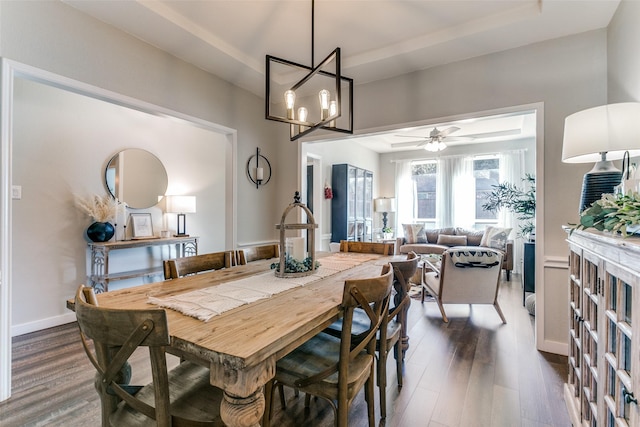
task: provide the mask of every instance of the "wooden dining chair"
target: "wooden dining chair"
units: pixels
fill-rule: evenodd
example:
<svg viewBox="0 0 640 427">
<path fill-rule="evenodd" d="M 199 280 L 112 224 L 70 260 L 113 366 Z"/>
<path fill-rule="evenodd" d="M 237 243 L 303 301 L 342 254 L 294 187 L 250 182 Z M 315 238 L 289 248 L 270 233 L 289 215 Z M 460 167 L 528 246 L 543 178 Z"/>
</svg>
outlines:
<svg viewBox="0 0 640 427">
<path fill-rule="evenodd" d="M 229 268 L 236 265 L 235 259 L 235 255 L 233 251 L 223 251 L 219 252 L 176 258 L 163 261 L 164 276 L 165 280 L 174 279 L 188 275 L 195 274 L 201 272 L 225 268 Z"/>
<path fill-rule="evenodd" d="M 493 305 L 503 323 L 507 322 L 498 303 L 498 294 L 500 281 L 501 265 L 503 252 L 485 247 L 481 248 L 475 247 L 455 247 L 447 250 L 443 253 L 440 267 L 431 264 L 431 271 L 424 273 L 423 284 L 435 299 L 441 313 L 444 322 L 449 322 L 443 304 L 489 304 Z"/>
<path fill-rule="evenodd" d="M 270 419 L 273 391 L 275 384 L 282 384 L 298 389 L 304 393 L 322 398 L 329 402 L 334 411 L 336 427 L 347 427 L 349 407 L 361 388 L 365 388 L 365 399 L 367 403 L 369 427 L 375 426 L 373 389 L 374 382 L 375 337 L 388 309 L 393 279 L 393 272 L 389 264 L 385 264 L 381 276 L 365 279 L 354 279 L 345 281 L 342 300 L 343 320 L 343 328 L 340 338 L 322 333 L 316 335 L 277 362 L 275 377 L 265 385 L 266 408 L 263 420 L 263 426 L 270 426 Z M 352 345 L 352 329 L 354 310 L 361 307 L 370 319 L 370 326 L 360 342 L 356 345 Z"/>
<path fill-rule="evenodd" d="M 75 308 L 82 344 L 89 359 L 97 371 L 95 385 L 101 401 L 102 417 L 102 426 L 158 426 L 162 427 L 177 426 L 224 426 L 219 413 L 223 392 L 210 384 L 210 372 L 208 368 L 188 361 L 183 362 L 168 372 L 165 349 L 170 343 L 166 314 L 163 309 L 130 310 L 101 308 L 97 305 L 93 289 L 81 285 L 77 290 L 75 298 Z M 138 347 L 147 347 L 153 382 L 144 386 L 130 385 L 131 372 L 128 359 Z M 93 350 L 89 341 L 93 341 Z"/>
<path fill-rule="evenodd" d="M 401 337 L 407 336 L 407 311 L 411 302 L 409 292 L 411 285 L 409 279 L 416 273 L 420 259 L 415 252 L 409 252 L 405 260 L 390 261 L 394 271 L 393 287 L 395 291 L 393 297 L 393 306 L 388 310 L 387 315 L 383 320 L 377 338 L 376 349 L 378 353 L 377 366 L 377 384 L 379 389 L 381 418 L 386 419 L 386 395 L 387 375 L 386 366 L 389 353 L 393 349 L 396 362 L 396 367 L 398 387 L 402 387 L 403 383 L 404 353 Z M 352 345 L 359 342 L 366 333 L 370 321 L 363 310 L 355 310 L 352 331 Z M 336 336 L 340 336 L 343 327 L 341 319 L 328 327 L 324 332 Z"/>
<path fill-rule="evenodd" d="M 239 265 L 244 265 L 250 262 L 265 259 L 280 258 L 280 249 L 278 244 L 269 244 L 271 245 L 266 245 L 251 247 L 240 249 L 236 251 L 236 258 Z"/>
<path fill-rule="evenodd" d="M 385 255 L 393 255 L 394 249 L 394 243 L 363 242 L 357 241 L 349 241 L 342 240 L 340 243 L 340 252 L 346 252 L 369 253 Z"/>
</svg>

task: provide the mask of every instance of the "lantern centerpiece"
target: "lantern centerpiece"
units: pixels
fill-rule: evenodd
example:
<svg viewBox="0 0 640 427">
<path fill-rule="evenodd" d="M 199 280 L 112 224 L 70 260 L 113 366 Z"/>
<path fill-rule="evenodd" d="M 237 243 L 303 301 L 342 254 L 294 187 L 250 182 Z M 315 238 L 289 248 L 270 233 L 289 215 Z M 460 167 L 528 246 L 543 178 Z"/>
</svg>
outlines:
<svg viewBox="0 0 640 427">
<path fill-rule="evenodd" d="M 315 246 L 315 229 L 319 227 L 315 222 L 313 215 L 310 209 L 300 201 L 300 193 L 296 191 L 294 197 L 294 202 L 288 205 L 282 215 L 280 224 L 275 225 L 280 232 L 279 244 L 280 246 L 280 259 L 279 263 L 275 263 L 270 267 L 275 268 L 275 275 L 278 277 L 299 277 L 313 274 L 317 269 L 320 264 L 316 261 Z M 287 224 L 285 221 L 288 214 L 296 208 L 301 209 L 305 212 L 307 219 L 307 223 L 291 223 Z M 309 252 L 305 251 L 305 238 L 299 236 L 286 238 L 286 230 L 306 230 Z"/>
</svg>

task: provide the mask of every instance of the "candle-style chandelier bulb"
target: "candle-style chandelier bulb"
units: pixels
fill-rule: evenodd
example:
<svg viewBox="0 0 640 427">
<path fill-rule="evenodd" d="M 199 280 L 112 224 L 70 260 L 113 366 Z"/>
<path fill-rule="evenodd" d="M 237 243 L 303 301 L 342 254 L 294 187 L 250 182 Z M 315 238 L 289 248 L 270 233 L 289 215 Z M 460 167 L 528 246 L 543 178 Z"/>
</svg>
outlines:
<svg viewBox="0 0 640 427">
<path fill-rule="evenodd" d="M 308 110 L 304 107 L 300 107 L 298 110 L 298 120 L 304 122 L 306 122 L 308 114 Z"/>
<path fill-rule="evenodd" d="M 287 118 L 289 119 L 293 119 L 294 105 L 295 107 L 295 100 L 296 96 L 294 91 L 292 90 L 288 90 L 284 92 L 284 97 L 287 113 Z"/>
<path fill-rule="evenodd" d="M 305 107 L 300 107 L 298 110 L 298 120 L 302 122 L 306 122 L 307 121 L 308 111 Z M 300 125 L 299 130 L 299 132 L 302 132 L 305 128 L 305 126 Z"/>
<path fill-rule="evenodd" d="M 329 104 L 329 116 L 331 117 L 336 115 L 337 113 L 337 103 L 335 100 L 331 100 Z M 329 127 L 335 127 L 335 120 L 331 120 L 329 123 Z"/>
<path fill-rule="evenodd" d="M 319 93 L 319 98 L 321 110 L 321 119 L 324 120 L 328 117 L 329 109 L 330 96 L 330 92 L 326 89 L 322 89 Z"/>
</svg>

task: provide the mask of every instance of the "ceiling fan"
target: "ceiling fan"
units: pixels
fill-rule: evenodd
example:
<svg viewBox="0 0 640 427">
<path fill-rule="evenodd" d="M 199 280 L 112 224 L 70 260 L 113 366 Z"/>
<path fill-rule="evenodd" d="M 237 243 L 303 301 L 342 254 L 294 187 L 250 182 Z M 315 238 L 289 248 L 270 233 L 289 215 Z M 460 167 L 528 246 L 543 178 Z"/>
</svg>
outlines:
<svg viewBox="0 0 640 427">
<path fill-rule="evenodd" d="M 418 137 L 425 139 L 416 145 L 416 148 L 424 147 L 425 150 L 433 152 L 444 150 L 447 146 L 443 141 L 450 134 L 460 130 L 460 127 L 452 126 L 446 129 L 440 130 L 435 126 L 427 137 Z M 416 136 L 406 135 L 396 135 L 400 137 L 405 137 L 416 138 Z"/>
</svg>

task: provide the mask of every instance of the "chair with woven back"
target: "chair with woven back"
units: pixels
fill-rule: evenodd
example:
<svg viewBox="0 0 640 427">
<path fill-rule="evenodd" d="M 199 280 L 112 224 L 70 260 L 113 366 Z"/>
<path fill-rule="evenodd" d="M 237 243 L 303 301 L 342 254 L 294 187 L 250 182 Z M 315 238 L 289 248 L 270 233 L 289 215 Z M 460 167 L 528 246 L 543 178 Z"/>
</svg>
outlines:
<svg viewBox="0 0 640 427">
<path fill-rule="evenodd" d="M 195 274 L 201 272 L 225 268 L 229 268 L 236 265 L 236 259 L 233 251 L 223 251 L 166 260 L 163 263 L 164 274 L 165 280 L 174 279 L 188 275 Z"/>
<path fill-rule="evenodd" d="M 340 252 L 345 252 L 368 253 L 386 255 L 393 255 L 394 249 L 394 243 L 363 242 L 359 241 L 349 241 L 342 240 L 340 243 Z"/>
<path fill-rule="evenodd" d="M 268 245 L 265 245 L 245 248 L 237 250 L 236 255 L 237 260 L 239 265 L 244 265 L 249 262 L 266 259 L 279 258 L 280 256 L 280 250 L 278 244 L 272 244 Z"/>
<path fill-rule="evenodd" d="M 388 263 L 383 268 L 380 276 L 364 279 L 351 279 L 345 281 L 342 300 L 343 320 L 343 328 L 340 338 L 323 333 L 319 333 L 277 362 L 275 377 L 265 385 L 266 408 L 263 420 L 263 427 L 269 427 L 273 392 L 275 384 L 282 384 L 298 389 L 304 393 L 322 398 L 328 401 L 334 411 L 336 427 L 348 427 L 348 409 L 360 390 L 364 387 L 368 411 L 369 427 L 375 426 L 374 405 L 374 367 L 376 335 L 388 309 L 393 279 L 393 271 Z M 352 345 L 352 327 L 355 308 L 362 308 L 370 320 L 370 326 L 358 344 Z"/>
<path fill-rule="evenodd" d="M 224 426 L 219 413 L 222 397 L 222 390 L 210 385 L 210 370 L 206 367 L 186 361 L 168 372 L 165 349 L 170 343 L 166 314 L 163 309 L 153 309 L 135 310 L 102 308 L 97 304 L 93 289 L 81 285 L 76 292 L 75 308 L 82 344 L 89 359 L 97 371 L 95 385 L 101 401 L 102 415 L 102 426 L 175 426 Z M 153 382 L 144 386 L 136 386 L 129 384 L 131 373 L 128 359 L 138 347 L 147 347 Z M 89 341 L 93 341 L 93 351 Z"/>
<path fill-rule="evenodd" d="M 432 271 L 424 273 L 423 285 L 427 290 L 434 297 L 442 316 L 444 322 L 449 322 L 443 304 L 489 304 L 493 305 L 503 323 L 507 323 L 498 302 L 498 296 L 500 280 L 501 265 L 503 253 L 497 250 L 485 247 L 480 247 L 452 247 L 443 253 L 439 268 L 426 260 L 424 261 L 430 265 Z"/>
<path fill-rule="evenodd" d="M 387 375 L 386 366 L 389 353 L 393 349 L 396 362 L 396 368 L 398 387 L 403 387 L 403 376 L 404 353 L 401 337 L 407 337 L 407 321 L 406 316 L 410 301 L 409 291 L 411 286 L 409 279 L 416 273 L 420 259 L 415 252 L 409 252 L 405 260 L 390 261 L 394 271 L 393 286 L 395 290 L 393 297 L 393 306 L 389 308 L 387 315 L 382 324 L 377 339 L 376 348 L 378 352 L 377 369 L 377 384 L 379 389 L 381 418 L 386 419 L 386 393 Z M 353 327 L 353 342 L 358 343 L 368 326 L 368 318 L 362 310 L 356 310 L 354 314 Z M 342 330 L 342 319 L 327 327 L 324 332 L 338 337 Z"/>
</svg>

